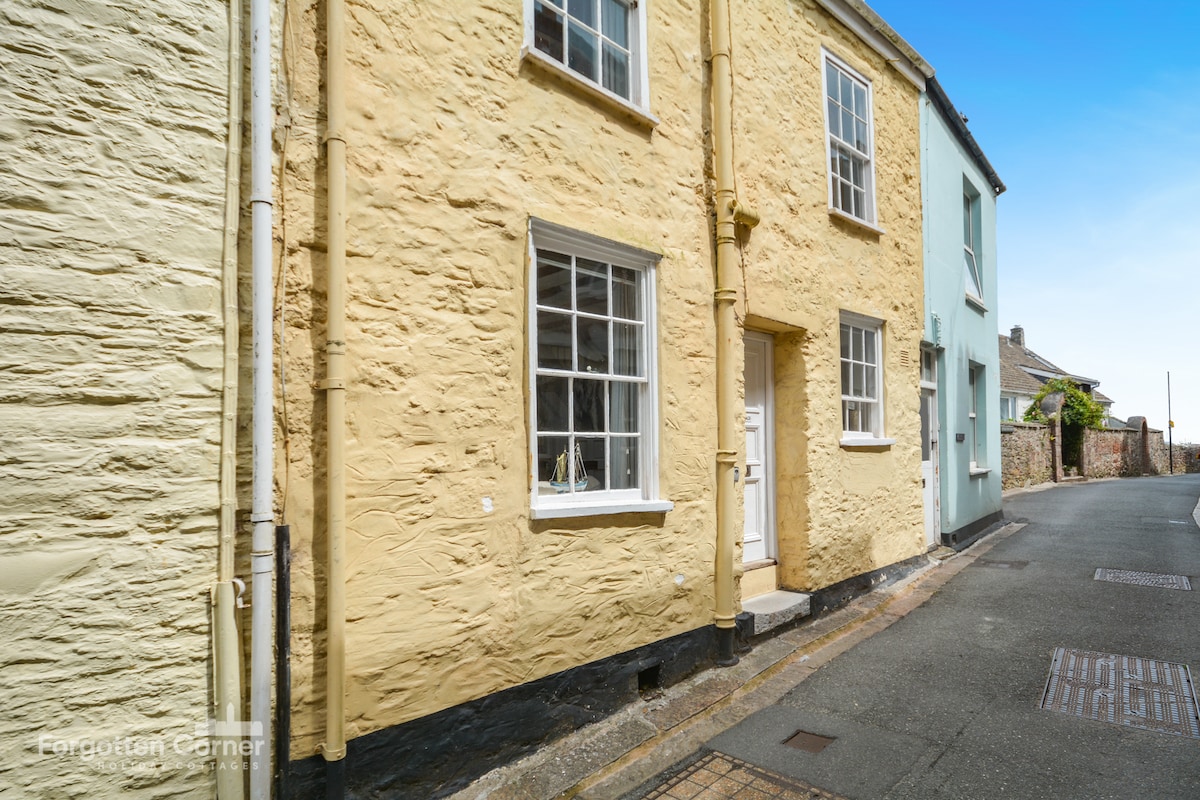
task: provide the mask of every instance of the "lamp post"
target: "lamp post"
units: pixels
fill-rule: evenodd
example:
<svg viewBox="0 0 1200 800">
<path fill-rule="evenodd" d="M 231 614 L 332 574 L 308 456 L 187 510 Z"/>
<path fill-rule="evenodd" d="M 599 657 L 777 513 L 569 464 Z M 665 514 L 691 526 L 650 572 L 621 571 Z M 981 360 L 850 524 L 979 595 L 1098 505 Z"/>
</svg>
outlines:
<svg viewBox="0 0 1200 800">
<path fill-rule="evenodd" d="M 1169 471 L 1173 476 L 1173 420 L 1171 416 L 1170 374 L 1168 370 L 1167 375 L 1168 407 L 1168 442 L 1169 464 Z"/>
</svg>

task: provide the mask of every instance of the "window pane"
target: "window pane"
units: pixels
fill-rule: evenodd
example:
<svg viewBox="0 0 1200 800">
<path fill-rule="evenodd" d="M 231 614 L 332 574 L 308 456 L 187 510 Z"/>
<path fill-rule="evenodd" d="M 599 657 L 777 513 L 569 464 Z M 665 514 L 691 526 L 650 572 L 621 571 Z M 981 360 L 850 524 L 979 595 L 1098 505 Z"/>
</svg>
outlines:
<svg viewBox="0 0 1200 800">
<path fill-rule="evenodd" d="M 612 489 L 636 489 L 640 486 L 639 473 L 638 439 L 630 437 L 617 437 L 610 440 L 611 468 L 609 477 Z"/>
<path fill-rule="evenodd" d="M 864 163 L 859 159 L 851 159 L 851 182 L 854 187 L 860 189 L 864 187 Z"/>
<path fill-rule="evenodd" d="M 851 144 L 854 130 L 854 120 L 849 111 L 844 109 L 840 111 L 841 117 L 841 138 Z"/>
<path fill-rule="evenodd" d="M 847 212 L 853 214 L 853 199 L 851 186 L 846 182 L 841 185 L 841 199 L 838 207 Z"/>
<path fill-rule="evenodd" d="M 570 268 L 570 257 L 562 254 L 544 250 L 537 250 L 537 304 L 566 309 L 571 309 Z"/>
<path fill-rule="evenodd" d="M 595 0 L 569 0 L 568 7 L 568 12 L 570 16 L 578 20 L 593 29 L 597 27 L 595 16 Z"/>
<path fill-rule="evenodd" d="M 855 137 L 854 142 L 855 146 L 860 152 L 867 153 L 868 149 L 867 144 L 867 128 L 865 122 L 856 119 L 855 124 Z"/>
<path fill-rule="evenodd" d="M 972 231 L 971 206 L 970 198 L 964 194 L 963 200 L 964 212 L 963 211 L 964 234 L 964 245 L 969 247 L 972 246 Z"/>
<path fill-rule="evenodd" d="M 598 320 L 580 317 L 576 322 L 578 334 L 578 371 L 605 374 L 609 374 L 609 344 L 608 340 L 609 322 L 605 319 Z"/>
<path fill-rule="evenodd" d="M 614 266 L 612 270 L 613 279 L 612 292 L 612 312 L 614 316 L 626 319 L 642 320 L 638 299 L 638 274 L 635 270 Z"/>
<path fill-rule="evenodd" d="M 852 214 L 859 218 L 866 219 L 866 213 L 865 193 L 860 189 L 853 189 L 853 207 Z"/>
<path fill-rule="evenodd" d="M 838 165 L 837 172 L 840 177 L 848 181 L 851 176 L 850 159 L 845 153 L 838 149 L 837 157 L 838 159 Z"/>
<path fill-rule="evenodd" d="M 851 327 L 851 339 L 852 343 L 851 356 L 854 360 L 860 362 L 864 360 L 864 353 L 863 336 L 864 332 L 862 329 Z"/>
<path fill-rule="evenodd" d="M 538 326 L 537 336 L 538 368 L 569 370 L 573 368 L 572 359 L 572 319 L 570 315 L 539 310 L 537 314 Z"/>
<path fill-rule="evenodd" d="M 640 384 L 615 381 L 609 384 L 610 394 L 610 431 L 624 433 L 639 433 L 639 408 Z"/>
<path fill-rule="evenodd" d="M 629 49 L 629 29 L 628 10 L 624 4 L 618 0 L 602 0 L 601 12 L 602 16 L 602 32 L 604 36 L 624 48 Z"/>
<path fill-rule="evenodd" d="M 850 336 L 851 328 L 844 323 L 840 325 L 840 332 L 841 348 L 840 352 L 842 358 L 849 358 L 851 353 Z"/>
<path fill-rule="evenodd" d="M 856 397 L 864 397 L 868 396 L 865 390 L 865 373 L 866 367 L 861 364 L 853 364 L 852 369 L 852 390 L 851 394 Z"/>
<path fill-rule="evenodd" d="M 605 381 L 574 379 L 573 384 L 573 429 L 577 432 L 605 432 Z"/>
<path fill-rule="evenodd" d="M 577 481 L 585 482 L 584 491 L 602 491 L 606 489 L 607 468 L 606 459 L 606 440 L 602 438 L 585 438 L 579 437 L 576 441 L 582 457 L 584 475 L 577 475 Z"/>
<path fill-rule="evenodd" d="M 970 252 L 964 250 L 964 264 L 967 277 L 967 282 L 966 287 L 967 291 L 978 297 L 981 297 L 981 285 L 976 262 Z"/>
<path fill-rule="evenodd" d="M 534 36 L 534 45 L 536 49 L 541 51 L 561 62 L 564 60 L 563 49 L 563 18 L 547 4 L 539 1 L 535 3 Z"/>
<path fill-rule="evenodd" d="M 576 262 L 576 311 L 604 315 L 608 315 L 608 265 L 603 263 L 579 257 Z"/>
<path fill-rule="evenodd" d="M 622 50 L 608 43 L 603 43 L 603 86 L 623 98 L 630 98 L 629 83 L 629 54 Z"/>
<path fill-rule="evenodd" d="M 852 105 L 852 80 L 846 75 L 839 72 L 838 76 L 840 84 L 839 95 L 840 104 L 849 109 Z"/>
<path fill-rule="evenodd" d="M 863 432 L 873 432 L 875 429 L 875 422 L 876 406 L 872 403 L 860 403 L 860 418 L 858 431 Z"/>
<path fill-rule="evenodd" d="M 851 394 L 851 364 L 847 361 L 841 361 L 841 390 L 843 395 L 847 395 Z"/>
<path fill-rule="evenodd" d="M 859 408 L 859 403 L 853 401 L 849 401 L 844 404 L 846 408 L 846 416 L 845 429 L 851 431 L 862 431 L 862 425 L 861 414 Z"/>
<path fill-rule="evenodd" d="M 856 116 L 860 118 L 865 119 L 867 115 L 866 93 L 865 88 L 855 83 L 853 94 L 853 111 Z"/>
<path fill-rule="evenodd" d="M 826 62 L 826 80 L 827 94 L 832 100 L 837 101 L 838 97 L 839 75 L 832 63 Z"/>
<path fill-rule="evenodd" d="M 571 460 L 568 456 L 569 438 L 564 436 L 538 436 L 537 473 L 538 482 L 558 482 L 563 485 L 554 488 L 560 493 L 567 491 L 568 485 L 570 464 Z"/>
<path fill-rule="evenodd" d="M 614 346 L 613 354 L 614 358 L 613 374 L 620 375 L 641 377 L 643 373 L 641 366 L 641 335 L 643 328 L 639 326 L 613 322 Z"/>
<path fill-rule="evenodd" d="M 536 383 L 537 429 L 539 433 L 546 432 L 568 432 L 570 389 L 570 379 L 565 377 L 537 376 Z"/>
<path fill-rule="evenodd" d="M 867 366 L 862 369 L 864 369 L 865 379 L 863 396 L 873 399 L 877 399 L 876 382 L 876 369 L 872 366 Z"/>
<path fill-rule="evenodd" d="M 864 361 L 873 364 L 877 364 L 876 351 L 876 332 L 873 330 L 863 330 L 864 344 Z"/>
<path fill-rule="evenodd" d="M 568 67 L 596 82 L 597 78 L 598 54 L 597 37 L 571 21 L 568 25 Z"/>
<path fill-rule="evenodd" d="M 827 100 L 828 121 L 830 133 L 835 137 L 840 137 L 840 112 L 836 103 L 832 98 Z"/>
</svg>

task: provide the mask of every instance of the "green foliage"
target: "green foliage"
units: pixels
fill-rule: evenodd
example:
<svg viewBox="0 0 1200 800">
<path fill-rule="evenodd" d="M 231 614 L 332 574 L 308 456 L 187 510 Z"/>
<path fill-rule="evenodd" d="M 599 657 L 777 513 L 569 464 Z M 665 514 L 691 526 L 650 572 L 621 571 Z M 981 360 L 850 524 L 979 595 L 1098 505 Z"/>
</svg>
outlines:
<svg viewBox="0 0 1200 800">
<path fill-rule="evenodd" d="M 1104 408 L 1090 396 L 1079 389 L 1077 385 L 1067 378 L 1057 378 L 1046 382 L 1035 396 L 1031 405 L 1024 414 L 1024 421 L 1046 423 L 1047 419 L 1040 409 L 1040 402 L 1049 394 L 1061 392 L 1065 395 L 1060 420 L 1067 425 L 1077 425 L 1082 427 L 1101 428 L 1104 417 Z"/>
</svg>

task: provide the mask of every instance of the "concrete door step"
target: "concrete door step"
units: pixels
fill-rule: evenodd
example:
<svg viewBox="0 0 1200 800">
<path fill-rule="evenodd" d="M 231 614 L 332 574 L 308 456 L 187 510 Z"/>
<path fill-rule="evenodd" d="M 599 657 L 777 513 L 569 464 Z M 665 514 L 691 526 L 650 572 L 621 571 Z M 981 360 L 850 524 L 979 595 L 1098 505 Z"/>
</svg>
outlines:
<svg viewBox="0 0 1200 800">
<path fill-rule="evenodd" d="M 745 600 L 742 605 L 743 612 L 751 615 L 747 636 L 758 636 L 780 626 L 810 614 L 810 594 L 777 590 Z"/>
</svg>

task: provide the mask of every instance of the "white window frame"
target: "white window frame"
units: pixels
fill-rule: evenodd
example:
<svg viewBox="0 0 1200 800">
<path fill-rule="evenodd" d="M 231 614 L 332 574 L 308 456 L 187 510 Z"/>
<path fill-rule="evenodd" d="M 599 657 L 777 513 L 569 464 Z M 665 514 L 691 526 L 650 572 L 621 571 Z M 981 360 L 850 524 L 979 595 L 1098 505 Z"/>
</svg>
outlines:
<svg viewBox="0 0 1200 800">
<path fill-rule="evenodd" d="M 828 51 L 822 48 L 821 70 L 823 111 L 825 122 L 826 165 L 828 173 L 827 188 L 828 209 L 831 214 L 878 230 L 878 224 L 875 185 L 873 94 L 870 80 Z M 844 208 L 841 200 L 844 181 L 834 166 L 834 156 L 840 151 L 844 151 L 853 171 L 853 162 L 859 162 L 863 175 L 863 213 L 855 215 L 852 201 L 850 209 Z M 836 102 L 830 95 L 829 77 L 831 69 L 840 76 L 845 76 L 855 86 L 865 91 L 865 116 L 854 114 L 853 100 L 850 110 L 841 106 L 840 88 Z M 865 125 L 865 153 L 853 141 L 842 137 L 841 122 L 847 109 L 855 120 L 861 119 Z M 838 132 L 834 132 L 835 110 L 837 114 Z"/>
<path fill-rule="evenodd" d="M 979 217 L 981 209 L 980 194 L 964 179 L 963 202 L 963 225 L 964 273 L 965 293 L 968 300 L 981 305 L 984 301 L 984 281 L 980 253 L 981 226 Z"/>
<path fill-rule="evenodd" d="M 1012 396 L 1001 395 L 1000 400 L 1000 412 L 1002 421 L 1016 421 L 1017 398 Z M 1012 412 L 1011 414 L 1005 414 L 1006 408 Z"/>
<path fill-rule="evenodd" d="M 840 315 L 838 337 L 840 405 L 842 436 L 841 443 L 843 447 L 876 447 L 894 444 L 894 440 L 885 438 L 884 342 L 882 321 L 855 313 L 843 311 Z M 872 411 L 869 430 L 854 430 L 850 423 L 851 417 L 851 403 L 869 403 Z M 865 378 L 867 366 L 873 368 L 875 375 L 875 391 L 873 397 L 866 393 L 852 393 L 857 384 L 855 367 L 864 367 L 863 373 Z M 864 334 L 863 358 L 856 358 L 853 344 L 855 330 Z M 874 361 L 870 360 L 866 345 L 867 333 L 874 339 Z M 849 359 L 843 354 L 843 336 L 848 334 L 850 338 Z M 850 374 L 851 393 L 847 393 L 845 377 Z"/>
<path fill-rule="evenodd" d="M 524 0 L 524 38 L 521 54 L 522 60 L 548 71 L 569 83 L 583 89 L 590 95 L 600 100 L 615 104 L 634 113 L 638 118 L 651 125 L 656 125 L 658 121 L 649 111 L 649 97 L 646 7 L 648 0 L 616 0 L 628 8 L 629 96 L 625 97 L 605 87 L 602 82 L 571 68 L 567 62 L 541 50 L 536 45 L 535 21 L 539 6 L 554 7 L 558 12 L 568 16 L 568 0 Z M 589 0 L 596 5 L 596 20 L 600 19 L 602 0 Z M 564 35 L 564 59 L 568 58 L 566 33 Z M 600 44 L 597 58 L 603 62 L 603 44 Z M 594 30 L 602 39 L 604 33 Z"/>
<path fill-rule="evenodd" d="M 533 519 L 639 512 L 668 512 L 674 505 L 658 498 L 659 436 L 655 274 L 660 255 L 535 218 L 530 218 L 528 242 L 528 335 L 530 510 Z M 574 308 L 570 310 L 538 305 L 538 249 L 561 253 L 574 259 L 583 258 L 638 271 L 641 275 L 639 299 L 643 318 L 640 356 L 643 367 L 639 378 L 580 370 L 577 362 L 569 369 L 541 369 L 538 358 L 538 311 L 542 310 L 571 316 L 573 332 L 581 319 L 617 319 L 611 312 L 597 317 Z M 567 486 L 550 487 L 549 481 L 539 481 L 538 376 L 603 380 L 606 387 L 617 382 L 640 386 L 637 403 L 639 488 L 576 490 L 573 479 Z M 603 432 L 577 437 L 610 440 L 619 438 L 609 431 L 611 419 L 606 411 Z M 577 439 L 574 430 L 567 430 L 570 452 Z"/>
</svg>

